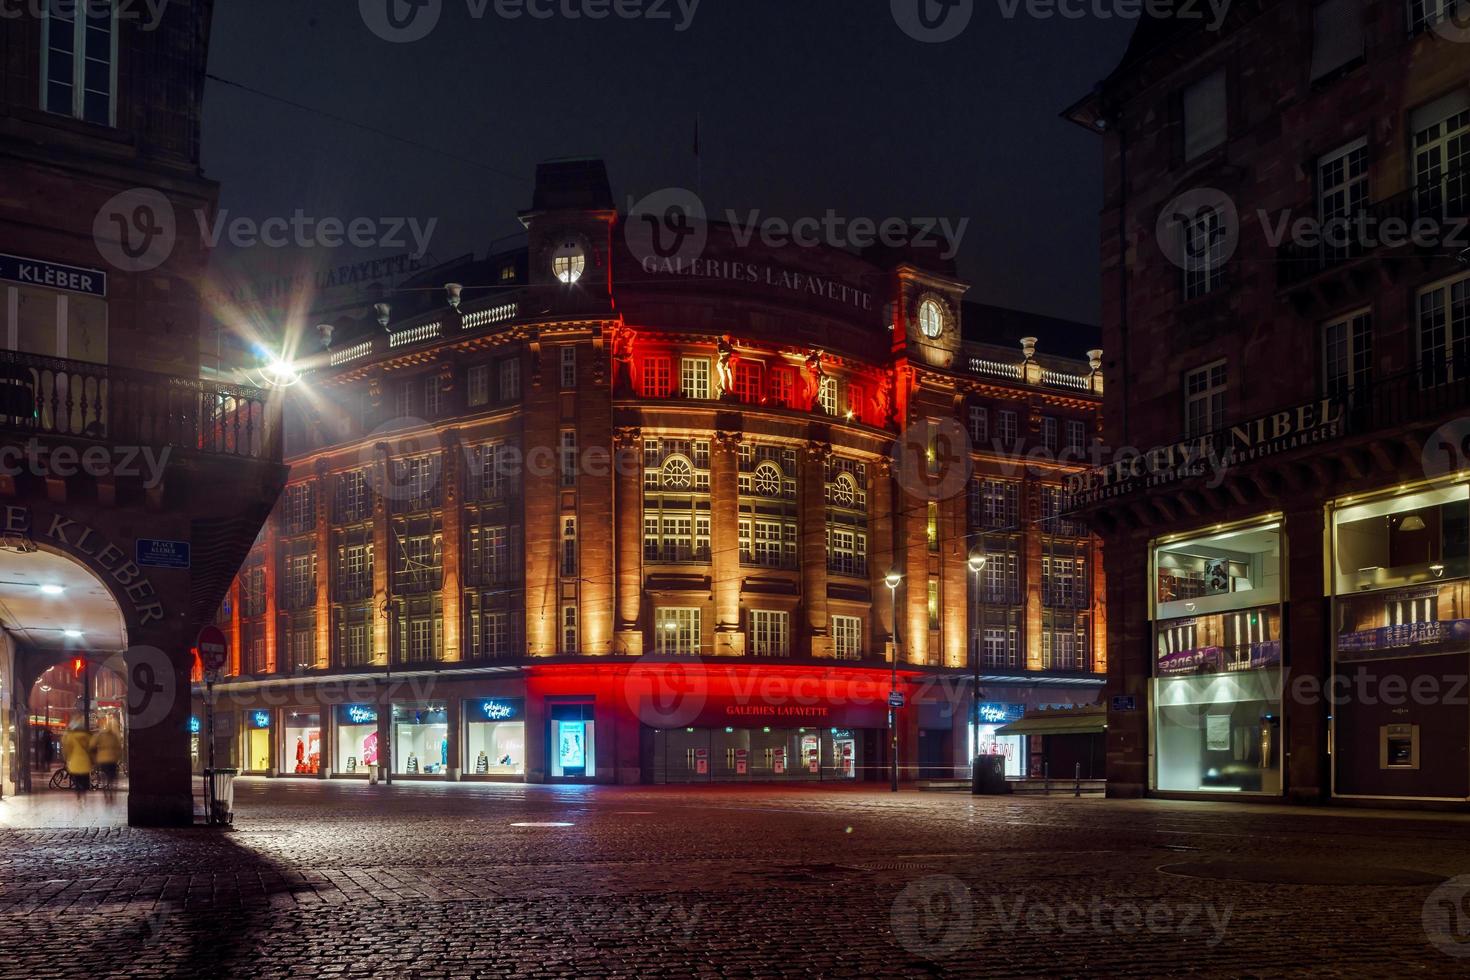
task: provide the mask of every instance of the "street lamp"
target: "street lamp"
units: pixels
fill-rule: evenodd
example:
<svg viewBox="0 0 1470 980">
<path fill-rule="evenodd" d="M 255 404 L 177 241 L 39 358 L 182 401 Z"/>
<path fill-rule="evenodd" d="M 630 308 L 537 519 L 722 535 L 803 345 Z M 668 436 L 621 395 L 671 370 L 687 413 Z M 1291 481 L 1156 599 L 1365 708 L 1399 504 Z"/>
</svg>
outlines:
<svg viewBox="0 0 1470 980">
<path fill-rule="evenodd" d="M 975 638 L 972 650 L 971 758 L 972 772 L 975 757 L 978 753 L 979 705 L 980 651 L 983 644 L 984 632 L 984 623 L 982 611 L 982 573 L 987 561 L 987 556 L 981 551 L 971 552 L 967 561 L 968 567 L 974 575 L 975 583 L 972 618 L 975 623 Z"/>
<path fill-rule="evenodd" d="M 894 570 L 887 573 L 884 578 L 884 583 L 890 590 L 893 637 L 890 655 L 891 671 L 891 681 L 888 720 L 890 738 L 891 774 L 891 791 L 896 793 L 898 789 L 898 736 L 896 724 L 896 708 L 893 703 L 892 696 L 897 690 L 897 673 L 896 669 L 899 646 L 899 623 L 897 614 L 896 591 L 902 580 L 901 574 Z"/>
</svg>

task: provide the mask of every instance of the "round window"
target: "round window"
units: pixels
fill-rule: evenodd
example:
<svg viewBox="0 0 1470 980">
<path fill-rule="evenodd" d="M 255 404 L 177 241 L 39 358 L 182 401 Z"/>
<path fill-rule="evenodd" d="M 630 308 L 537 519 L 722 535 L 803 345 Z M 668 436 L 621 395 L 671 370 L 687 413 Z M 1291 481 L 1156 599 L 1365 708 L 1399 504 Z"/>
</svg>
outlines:
<svg viewBox="0 0 1470 980">
<path fill-rule="evenodd" d="M 782 482 L 780 470 L 771 463 L 763 463 L 755 469 L 754 480 L 754 489 L 758 494 L 768 497 L 776 497 L 780 495 Z"/>
<path fill-rule="evenodd" d="M 938 338 L 941 334 L 943 329 L 943 313 L 940 303 L 933 299 L 926 299 L 919 306 L 919 323 L 922 334 L 926 337 L 932 339 Z"/>
<path fill-rule="evenodd" d="M 553 253 L 553 271 L 557 279 L 564 284 L 575 284 L 581 277 L 585 269 L 586 259 L 585 250 L 579 241 L 571 239 L 558 246 Z"/>
<path fill-rule="evenodd" d="M 692 468 L 689 462 L 681 457 L 676 456 L 669 459 L 664 465 L 662 471 L 662 485 L 669 489 L 688 489 L 692 484 Z"/>
</svg>

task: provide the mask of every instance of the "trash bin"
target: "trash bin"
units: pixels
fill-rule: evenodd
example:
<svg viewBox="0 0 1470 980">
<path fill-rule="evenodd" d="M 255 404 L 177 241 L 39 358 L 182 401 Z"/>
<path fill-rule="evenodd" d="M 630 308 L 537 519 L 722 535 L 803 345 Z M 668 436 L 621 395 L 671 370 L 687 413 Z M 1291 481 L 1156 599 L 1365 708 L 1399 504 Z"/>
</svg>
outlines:
<svg viewBox="0 0 1470 980">
<path fill-rule="evenodd" d="M 1011 788 L 1005 777 L 1005 757 L 999 754 L 975 756 L 972 766 L 972 795 L 1001 795 L 1011 793 Z"/>
<path fill-rule="evenodd" d="M 210 809 L 207 822 L 214 825 L 231 825 L 233 821 L 233 782 L 238 773 L 237 769 L 231 768 L 205 769 L 205 777 L 210 786 Z"/>
</svg>

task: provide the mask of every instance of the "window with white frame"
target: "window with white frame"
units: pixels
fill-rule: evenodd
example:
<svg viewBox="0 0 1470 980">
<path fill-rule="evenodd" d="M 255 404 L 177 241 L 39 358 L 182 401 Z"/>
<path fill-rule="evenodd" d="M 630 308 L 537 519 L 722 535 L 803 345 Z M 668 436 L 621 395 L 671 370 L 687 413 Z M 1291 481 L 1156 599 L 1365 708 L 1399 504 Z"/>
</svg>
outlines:
<svg viewBox="0 0 1470 980">
<path fill-rule="evenodd" d="M 1181 108 L 1183 120 L 1183 156 L 1187 163 L 1225 142 L 1227 127 L 1226 74 L 1221 68 L 1187 86 L 1181 94 Z"/>
<path fill-rule="evenodd" d="M 577 450 L 576 431 L 572 429 L 563 429 L 560 434 L 559 457 L 560 481 L 561 487 L 572 487 L 576 485 L 577 473 Z"/>
<path fill-rule="evenodd" d="M 795 521 L 785 519 L 752 517 L 739 520 L 739 532 L 742 563 L 772 568 L 797 568 L 797 525 Z"/>
<path fill-rule="evenodd" d="M 444 394 L 442 384 L 437 376 L 432 375 L 424 379 L 424 397 L 425 417 L 431 419 L 438 417 L 441 413 L 444 405 Z"/>
<path fill-rule="evenodd" d="M 930 631 L 939 629 L 940 623 L 940 587 L 938 577 L 931 576 L 928 581 L 927 601 L 928 621 Z"/>
<path fill-rule="evenodd" d="M 297 534 L 312 530 L 315 525 L 315 484 L 311 482 L 303 482 L 288 487 L 282 497 L 284 524 L 284 529 L 287 534 Z"/>
<path fill-rule="evenodd" d="M 521 366 L 518 358 L 513 357 L 501 361 L 499 368 L 499 402 L 509 402 L 519 400 L 521 393 Z"/>
<path fill-rule="evenodd" d="M 478 611 L 472 609 L 469 618 L 468 654 L 473 657 L 502 657 L 512 655 L 519 641 L 519 622 L 513 611 L 493 610 Z"/>
<path fill-rule="evenodd" d="M 818 402 L 825 414 L 836 416 L 839 412 L 839 386 L 836 378 L 829 376 L 821 377 L 818 393 Z"/>
<path fill-rule="evenodd" d="M 789 614 L 783 611 L 751 610 L 749 614 L 749 634 L 750 652 L 752 656 L 781 657 L 789 655 Z"/>
<path fill-rule="evenodd" d="M 371 596 L 373 588 L 373 547 L 371 543 L 344 543 L 337 549 L 337 567 L 335 571 L 335 598 L 340 601 L 354 601 Z"/>
<path fill-rule="evenodd" d="M 989 438 L 989 430 L 988 411 L 985 406 L 971 405 L 968 412 L 969 420 L 969 435 L 972 443 L 976 448 L 983 447 Z"/>
<path fill-rule="evenodd" d="M 1041 422 L 1041 433 L 1043 446 L 1050 452 L 1055 453 L 1059 447 L 1059 431 L 1058 420 L 1053 417 L 1042 417 Z"/>
<path fill-rule="evenodd" d="M 1313 34 L 1310 78 L 1314 81 L 1361 59 L 1364 54 L 1364 33 L 1365 21 L 1363 0 L 1320 0 L 1312 7 L 1312 20 Z"/>
<path fill-rule="evenodd" d="M 395 572 L 395 592 L 424 591 L 438 588 L 442 582 L 442 536 L 437 533 L 402 537 L 398 543 L 398 563 Z"/>
<path fill-rule="evenodd" d="M 672 359 L 665 355 L 650 355 L 642 359 L 641 382 L 642 396 L 648 398 L 669 398 L 673 393 Z"/>
<path fill-rule="evenodd" d="M 659 654 L 691 656 L 697 654 L 700 648 L 700 610 L 696 608 L 661 607 L 656 609 L 654 619 L 655 641 L 655 652 Z"/>
<path fill-rule="evenodd" d="M 577 351 L 574 346 L 568 345 L 561 348 L 561 389 L 575 389 L 577 382 Z"/>
<path fill-rule="evenodd" d="M 1470 94 L 1462 88 L 1449 95 L 1414 111 L 1411 116 L 1415 172 L 1416 206 L 1420 216 L 1446 218 L 1462 216 L 1470 193 L 1467 171 L 1470 167 Z"/>
<path fill-rule="evenodd" d="M 287 555 L 285 559 L 285 608 L 292 610 L 302 610 L 314 606 L 316 597 L 317 556 L 313 546 L 311 551 Z"/>
<path fill-rule="evenodd" d="M 567 654 L 574 654 L 578 652 L 577 606 L 573 604 L 567 604 L 562 607 L 561 626 L 561 652 Z"/>
<path fill-rule="evenodd" d="M 862 618 L 851 616 L 832 616 L 831 627 L 834 656 L 839 659 L 860 659 L 863 652 Z"/>
<path fill-rule="evenodd" d="M 1182 277 L 1184 299 L 1191 300 L 1208 294 L 1223 286 L 1230 234 L 1227 216 L 1220 207 L 1202 207 L 1191 215 L 1180 215 L 1178 232 L 1181 236 L 1183 268 Z"/>
<path fill-rule="evenodd" d="M 419 410 L 418 394 L 419 388 L 419 380 L 415 378 L 400 382 L 396 389 L 395 402 L 395 414 L 400 418 L 406 418 L 417 417 Z"/>
<path fill-rule="evenodd" d="M 1003 409 L 997 412 L 996 425 L 996 437 L 1002 445 L 1008 447 L 1014 446 L 1018 438 L 1018 415 L 1016 411 Z"/>
<path fill-rule="evenodd" d="M 486 502 L 502 500 L 514 495 L 518 486 L 517 470 L 519 454 L 513 447 L 503 443 L 492 443 L 473 446 L 466 451 L 465 495 L 467 500 L 474 502 Z"/>
<path fill-rule="evenodd" d="M 681 359 L 680 368 L 680 385 L 682 397 L 690 399 L 708 399 L 710 395 L 710 361 L 706 358 L 686 357 Z"/>
<path fill-rule="evenodd" d="M 829 571 L 840 574 L 863 576 L 867 574 L 866 555 L 867 538 L 864 532 L 846 528 L 829 526 L 827 530 L 827 551 Z"/>
<path fill-rule="evenodd" d="M 1360 138 L 1320 158 L 1317 164 L 1318 215 L 1324 235 L 1322 247 L 1326 255 L 1339 259 L 1358 254 L 1363 243 L 1354 240 L 1357 216 L 1367 207 L 1369 189 L 1367 144 L 1365 138 Z"/>
<path fill-rule="evenodd" d="M 1418 336 L 1421 385 L 1433 385 L 1447 383 L 1470 375 L 1470 278 L 1463 278 L 1422 290 L 1418 298 Z"/>
<path fill-rule="evenodd" d="M 1372 370 L 1372 319 L 1370 311 L 1360 311 L 1329 322 L 1323 327 L 1324 377 L 1324 393 L 1331 397 L 1341 397 L 1355 390 L 1365 390 L 1371 382 Z"/>
<path fill-rule="evenodd" d="M 1184 382 L 1186 438 L 1194 438 L 1222 429 L 1225 421 L 1226 366 L 1223 359 L 1190 371 L 1185 375 Z"/>
<path fill-rule="evenodd" d="M 438 506 L 440 485 L 440 458 L 436 455 L 424 455 L 391 461 L 393 473 L 393 484 L 391 498 L 395 501 L 397 510 L 425 510 Z"/>
<path fill-rule="evenodd" d="M 577 572 L 577 522 L 575 517 L 564 517 L 562 523 L 561 550 L 561 576 L 575 576 Z"/>
<path fill-rule="evenodd" d="M 118 45 L 116 11 L 113 3 L 46 3 L 43 10 L 43 103 L 46 111 L 105 126 L 114 125 Z"/>
<path fill-rule="evenodd" d="M 467 404 L 471 407 L 480 407 L 488 404 L 490 400 L 489 387 L 490 378 L 489 365 L 481 364 L 471 366 L 467 373 Z"/>
<path fill-rule="evenodd" d="M 1084 558 L 1044 555 L 1042 559 L 1043 593 L 1045 605 L 1075 608 L 1085 604 Z"/>
<path fill-rule="evenodd" d="M 990 529 L 1015 529 L 1019 522 L 1019 483 L 1015 481 L 995 479 L 976 480 L 972 485 L 972 521 L 978 525 Z"/>
<path fill-rule="evenodd" d="M 1004 604 L 1014 604 L 1020 600 L 1019 579 L 1019 564 L 1018 553 L 1014 550 L 992 550 L 987 550 L 987 560 L 982 573 L 985 589 L 983 597 L 986 602 Z"/>
<path fill-rule="evenodd" d="M 1065 446 L 1067 451 L 1077 457 L 1086 453 L 1086 425 L 1080 420 L 1067 420 L 1065 424 L 1066 434 Z"/>
<path fill-rule="evenodd" d="M 984 632 L 985 636 L 984 663 L 986 667 L 997 668 L 1001 667 L 1012 668 L 1021 666 L 1019 659 L 1018 630 L 1014 627 L 987 627 Z"/>
<path fill-rule="evenodd" d="M 516 559 L 515 534 L 516 529 L 506 525 L 476 525 L 469 528 L 467 535 L 466 573 L 469 582 L 474 585 L 487 585 L 504 583 L 513 580 L 518 571 Z"/>
</svg>

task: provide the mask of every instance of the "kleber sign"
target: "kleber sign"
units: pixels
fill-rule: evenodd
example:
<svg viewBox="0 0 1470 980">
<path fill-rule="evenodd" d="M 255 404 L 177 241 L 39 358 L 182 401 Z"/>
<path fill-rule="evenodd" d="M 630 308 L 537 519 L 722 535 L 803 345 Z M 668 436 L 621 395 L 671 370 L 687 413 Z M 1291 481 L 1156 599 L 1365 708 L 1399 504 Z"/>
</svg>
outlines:
<svg viewBox="0 0 1470 980">
<path fill-rule="evenodd" d="M 30 286 L 34 286 L 105 297 L 107 285 L 106 273 L 100 270 L 72 266 L 35 259 L 0 253 L 0 280 Z"/>
</svg>

